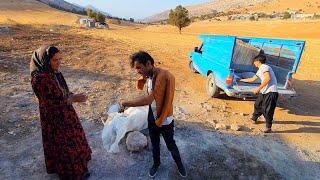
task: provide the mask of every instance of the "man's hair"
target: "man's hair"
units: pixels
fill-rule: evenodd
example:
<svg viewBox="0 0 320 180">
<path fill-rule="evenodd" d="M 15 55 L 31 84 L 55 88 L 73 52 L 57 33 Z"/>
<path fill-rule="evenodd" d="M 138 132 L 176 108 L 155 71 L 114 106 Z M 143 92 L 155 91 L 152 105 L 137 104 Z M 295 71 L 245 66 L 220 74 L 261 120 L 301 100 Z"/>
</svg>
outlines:
<svg viewBox="0 0 320 180">
<path fill-rule="evenodd" d="M 146 65 L 149 60 L 151 64 L 154 65 L 154 60 L 151 56 L 151 55 L 144 51 L 141 51 L 137 52 L 131 55 L 130 59 L 130 61 L 131 59 L 130 64 L 133 69 L 135 61 L 137 61 L 143 64 L 144 65 Z"/>
<path fill-rule="evenodd" d="M 256 62 L 254 61 L 259 61 L 263 64 L 265 64 L 266 60 L 266 55 L 264 54 L 260 54 L 256 56 L 257 57 L 254 57 L 253 61 Z"/>
</svg>

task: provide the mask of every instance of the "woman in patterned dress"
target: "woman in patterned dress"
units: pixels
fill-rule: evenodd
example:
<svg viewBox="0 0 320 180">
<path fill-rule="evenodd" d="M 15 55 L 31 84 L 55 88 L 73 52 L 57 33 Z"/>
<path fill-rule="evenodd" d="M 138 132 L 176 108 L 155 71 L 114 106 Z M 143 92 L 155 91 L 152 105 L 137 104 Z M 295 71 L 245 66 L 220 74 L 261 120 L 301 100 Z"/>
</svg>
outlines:
<svg viewBox="0 0 320 180">
<path fill-rule="evenodd" d="M 88 161 L 91 159 L 91 150 L 87 142 L 85 134 L 79 119 L 71 103 L 80 102 L 84 102 L 87 100 L 87 96 L 83 94 L 75 94 L 71 93 L 61 72 L 58 71 L 61 63 L 61 54 L 57 48 L 53 46 L 42 46 L 33 53 L 30 64 L 31 82 L 33 90 L 38 99 L 39 103 L 40 116 L 42 132 L 42 137 L 46 169 L 49 174 L 57 173 L 60 179 L 84 179 L 90 176 L 87 166 Z"/>
</svg>

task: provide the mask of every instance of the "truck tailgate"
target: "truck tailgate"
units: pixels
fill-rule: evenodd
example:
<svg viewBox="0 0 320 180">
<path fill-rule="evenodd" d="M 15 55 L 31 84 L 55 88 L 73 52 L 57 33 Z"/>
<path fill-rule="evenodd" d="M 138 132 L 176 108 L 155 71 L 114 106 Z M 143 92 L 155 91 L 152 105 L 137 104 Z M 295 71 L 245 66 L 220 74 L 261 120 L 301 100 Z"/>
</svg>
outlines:
<svg viewBox="0 0 320 180">
<path fill-rule="evenodd" d="M 248 94 L 253 93 L 254 88 L 256 88 L 261 84 L 253 83 L 237 82 L 237 84 L 233 86 L 233 88 L 236 92 L 245 94 L 250 93 Z"/>
<path fill-rule="evenodd" d="M 233 88 L 237 94 L 243 95 L 247 95 L 251 96 L 252 95 L 253 97 L 253 92 L 254 88 L 256 88 L 261 84 L 255 83 L 251 83 L 237 82 L 234 86 L 233 84 Z M 279 94 L 286 95 L 294 96 L 296 93 L 297 92 L 293 89 L 288 89 L 284 88 L 284 86 L 280 84 L 279 86 L 279 83 L 277 89 Z"/>
</svg>

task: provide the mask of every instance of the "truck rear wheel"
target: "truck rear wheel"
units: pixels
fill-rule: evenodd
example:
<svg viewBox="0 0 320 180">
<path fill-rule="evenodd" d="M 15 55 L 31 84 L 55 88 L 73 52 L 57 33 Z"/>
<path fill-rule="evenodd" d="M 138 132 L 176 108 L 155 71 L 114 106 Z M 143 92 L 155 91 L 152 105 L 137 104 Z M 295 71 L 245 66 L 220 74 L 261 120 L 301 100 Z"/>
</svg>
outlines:
<svg viewBox="0 0 320 180">
<path fill-rule="evenodd" d="M 198 73 L 198 71 L 194 68 L 193 61 L 190 61 L 189 63 L 189 67 L 192 72 L 194 73 Z"/>
<path fill-rule="evenodd" d="M 210 73 L 207 78 L 207 92 L 210 97 L 214 97 L 215 98 L 219 97 L 220 93 L 220 89 L 216 84 L 215 79 L 213 73 Z"/>
</svg>

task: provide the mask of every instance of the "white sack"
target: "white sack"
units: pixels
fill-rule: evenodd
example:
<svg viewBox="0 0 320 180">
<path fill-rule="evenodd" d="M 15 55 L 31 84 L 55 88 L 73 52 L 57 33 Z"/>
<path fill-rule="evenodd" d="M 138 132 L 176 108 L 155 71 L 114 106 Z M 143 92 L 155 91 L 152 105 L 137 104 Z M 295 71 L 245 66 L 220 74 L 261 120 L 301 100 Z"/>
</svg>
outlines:
<svg viewBox="0 0 320 180">
<path fill-rule="evenodd" d="M 104 128 L 102 132 L 102 138 L 103 146 L 108 152 L 112 153 L 116 153 L 120 151 L 118 145 L 120 141 L 125 135 L 127 132 L 134 131 L 139 131 L 147 128 L 147 126 L 148 106 L 140 107 L 133 107 L 129 108 L 122 113 L 112 112 L 111 108 L 112 109 L 116 107 L 115 106 L 111 106 L 108 112 L 108 119 L 104 124 Z"/>
</svg>

